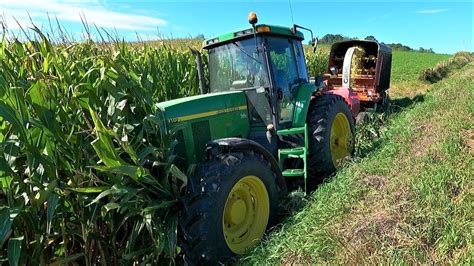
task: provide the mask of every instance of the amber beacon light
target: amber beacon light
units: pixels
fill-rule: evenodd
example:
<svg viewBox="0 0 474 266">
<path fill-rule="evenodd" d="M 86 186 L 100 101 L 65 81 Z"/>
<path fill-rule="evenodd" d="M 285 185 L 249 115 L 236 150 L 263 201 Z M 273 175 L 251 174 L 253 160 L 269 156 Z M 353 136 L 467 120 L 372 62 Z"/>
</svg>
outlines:
<svg viewBox="0 0 474 266">
<path fill-rule="evenodd" d="M 258 20 L 257 16 L 255 12 L 250 12 L 248 16 L 248 20 L 250 24 L 255 25 L 258 21 Z"/>
</svg>

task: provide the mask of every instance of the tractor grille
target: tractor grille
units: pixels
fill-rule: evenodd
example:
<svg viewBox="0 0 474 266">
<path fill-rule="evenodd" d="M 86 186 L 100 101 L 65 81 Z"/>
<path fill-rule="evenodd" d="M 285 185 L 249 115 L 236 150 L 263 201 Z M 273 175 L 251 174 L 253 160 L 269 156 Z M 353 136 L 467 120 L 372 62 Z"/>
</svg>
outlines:
<svg viewBox="0 0 474 266">
<path fill-rule="evenodd" d="M 192 134 L 194 138 L 194 147 L 197 161 L 202 161 L 204 160 L 205 150 L 205 146 L 211 139 L 209 121 L 199 121 L 201 122 L 196 122 L 192 124 Z"/>
<path fill-rule="evenodd" d="M 186 145 L 184 141 L 184 137 L 183 130 L 178 130 L 180 131 L 177 131 L 175 136 L 178 143 L 177 144 L 174 148 L 174 153 L 176 156 L 177 165 L 178 164 L 182 164 L 185 162 L 186 162 L 187 155 L 186 154 Z"/>
</svg>

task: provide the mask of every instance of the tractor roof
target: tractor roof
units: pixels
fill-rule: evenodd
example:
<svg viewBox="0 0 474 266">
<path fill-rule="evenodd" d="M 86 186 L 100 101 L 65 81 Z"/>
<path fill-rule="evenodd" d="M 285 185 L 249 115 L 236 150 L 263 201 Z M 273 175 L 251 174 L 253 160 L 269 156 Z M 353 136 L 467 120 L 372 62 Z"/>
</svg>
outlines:
<svg viewBox="0 0 474 266">
<path fill-rule="evenodd" d="M 241 39 L 251 37 L 254 33 L 252 28 L 246 28 L 240 30 L 234 31 L 219 35 L 215 37 L 208 39 L 203 42 L 203 48 L 208 49 L 206 48 L 211 48 L 233 40 Z M 256 26 L 257 35 L 265 34 L 266 35 L 276 35 L 303 40 L 304 36 L 302 32 L 298 31 L 294 34 L 291 28 L 273 25 L 260 24 Z"/>
</svg>

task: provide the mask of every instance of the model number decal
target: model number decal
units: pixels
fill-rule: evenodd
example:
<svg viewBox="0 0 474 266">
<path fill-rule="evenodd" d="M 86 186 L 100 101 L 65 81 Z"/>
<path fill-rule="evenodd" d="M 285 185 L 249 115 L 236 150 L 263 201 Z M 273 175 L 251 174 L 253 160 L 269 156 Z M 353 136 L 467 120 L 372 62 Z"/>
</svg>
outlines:
<svg viewBox="0 0 474 266">
<path fill-rule="evenodd" d="M 228 113 L 238 111 L 246 110 L 247 106 L 246 105 L 242 105 L 242 106 L 228 108 L 212 111 L 195 114 L 178 117 L 174 118 L 170 118 L 168 121 L 170 123 L 174 123 L 183 122 L 191 120 L 203 118 L 220 114 Z"/>
</svg>

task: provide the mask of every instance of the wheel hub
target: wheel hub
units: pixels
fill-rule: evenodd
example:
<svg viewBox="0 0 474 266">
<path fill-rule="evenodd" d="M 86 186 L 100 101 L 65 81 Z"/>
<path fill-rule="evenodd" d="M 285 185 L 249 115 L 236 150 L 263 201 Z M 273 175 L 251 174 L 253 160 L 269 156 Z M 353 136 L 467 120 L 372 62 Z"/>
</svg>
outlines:
<svg viewBox="0 0 474 266">
<path fill-rule="evenodd" d="M 262 237 L 265 231 L 269 217 L 270 206 L 268 193 L 264 184 L 257 176 L 245 176 L 236 183 L 228 195 L 223 214 L 223 230 L 225 239 L 228 246 L 235 254 L 243 254 L 245 250 Z"/>
<path fill-rule="evenodd" d="M 351 143 L 351 138 L 352 134 L 349 122 L 346 116 L 342 113 L 338 113 L 335 117 L 332 124 L 331 128 L 330 139 L 330 147 L 333 164 L 336 168 L 342 159 L 350 155 Z"/>
<path fill-rule="evenodd" d="M 230 210 L 225 213 L 226 215 L 225 220 L 229 221 L 232 225 L 237 225 L 243 222 L 245 218 L 247 212 L 247 208 L 245 202 L 241 199 L 234 199 L 234 198 L 228 203 L 228 207 Z"/>
</svg>

